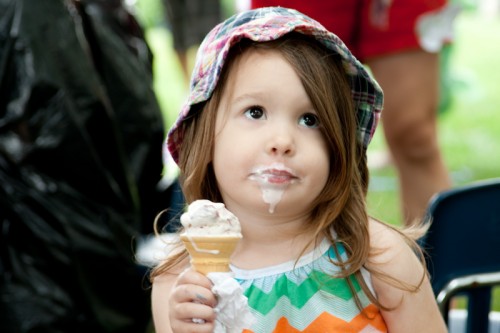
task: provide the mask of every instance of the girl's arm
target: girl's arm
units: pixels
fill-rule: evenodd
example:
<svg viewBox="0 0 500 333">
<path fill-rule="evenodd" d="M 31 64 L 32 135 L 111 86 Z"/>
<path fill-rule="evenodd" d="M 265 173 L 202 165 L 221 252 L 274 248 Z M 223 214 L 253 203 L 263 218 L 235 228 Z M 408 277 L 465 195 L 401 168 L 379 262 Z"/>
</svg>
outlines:
<svg viewBox="0 0 500 333">
<path fill-rule="evenodd" d="M 378 299 L 382 305 L 395 309 L 388 311 L 381 311 L 390 333 L 430 332 L 439 333 L 446 333 L 447 329 L 439 310 L 428 278 L 426 275 L 418 291 L 413 292 L 401 290 L 378 277 L 372 274 L 372 283 Z M 424 268 L 417 257 L 401 236 L 395 231 L 380 223 L 373 221 L 370 226 L 370 234 L 372 247 L 385 250 L 373 255 L 369 267 L 382 272 L 405 283 L 415 286 L 419 284 L 424 273 Z"/>
<path fill-rule="evenodd" d="M 188 269 L 179 274 L 164 274 L 155 278 L 153 282 L 152 291 L 152 311 L 154 324 L 156 333 L 207 332 L 213 332 L 214 328 L 216 298 L 211 291 L 212 284 L 208 278 L 192 269 Z"/>
</svg>

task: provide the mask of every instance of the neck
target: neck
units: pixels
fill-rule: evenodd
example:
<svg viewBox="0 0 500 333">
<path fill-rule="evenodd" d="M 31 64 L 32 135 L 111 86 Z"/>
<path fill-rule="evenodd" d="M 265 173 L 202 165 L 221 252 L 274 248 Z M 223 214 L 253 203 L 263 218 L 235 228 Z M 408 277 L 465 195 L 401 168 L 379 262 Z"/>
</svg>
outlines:
<svg viewBox="0 0 500 333">
<path fill-rule="evenodd" d="M 296 260 L 304 251 L 309 251 L 314 248 L 315 242 L 310 243 L 313 238 L 312 232 L 308 231 L 304 228 L 307 218 L 306 216 L 290 217 L 277 216 L 273 215 L 261 216 L 255 214 L 255 212 L 247 212 L 235 210 L 233 212 L 239 217 L 241 225 L 243 237 L 238 246 L 232 258 L 232 262 L 238 267 L 245 269 L 251 269 L 260 268 L 281 263 L 292 260 Z"/>
</svg>

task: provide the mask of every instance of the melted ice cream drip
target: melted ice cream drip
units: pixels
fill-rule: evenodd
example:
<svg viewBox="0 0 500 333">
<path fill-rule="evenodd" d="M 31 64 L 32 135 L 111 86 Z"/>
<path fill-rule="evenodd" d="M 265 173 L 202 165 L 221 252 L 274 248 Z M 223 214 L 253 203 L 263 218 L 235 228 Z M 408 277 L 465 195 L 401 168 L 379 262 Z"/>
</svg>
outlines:
<svg viewBox="0 0 500 333">
<path fill-rule="evenodd" d="M 263 201 L 269 205 L 269 213 L 274 213 L 276 206 L 280 202 L 283 195 L 289 184 L 296 182 L 298 178 L 296 177 L 294 172 L 280 163 L 275 163 L 269 166 L 259 166 L 254 168 L 251 173 L 249 179 L 256 181 L 259 185 L 262 192 Z"/>
<path fill-rule="evenodd" d="M 263 199 L 265 203 L 269 204 L 269 213 L 274 213 L 275 208 L 278 203 L 280 202 L 284 192 L 286 188 L 274 188 L 272 187 L 266 188 L 265 184 L 260 183 L 261 191 L 262 191 Z"/>
</svg>

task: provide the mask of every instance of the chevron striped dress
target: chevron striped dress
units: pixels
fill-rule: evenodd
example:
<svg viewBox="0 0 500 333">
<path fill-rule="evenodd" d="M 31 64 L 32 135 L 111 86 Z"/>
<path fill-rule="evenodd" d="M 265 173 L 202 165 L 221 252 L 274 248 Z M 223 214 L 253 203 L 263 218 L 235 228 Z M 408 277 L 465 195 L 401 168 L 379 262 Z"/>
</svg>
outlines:
<svg viewBox="0 0 500 333">
<path fill-rule="evenodd" d="M 372 333 L 387 332 L 387 328 L 378 308 L 372 304 L 357 282 L 355 278 L 351 277 L 358 296 L 367 315 L 362 314 L 355 303 L 353 295 L 345 280 L 331 277 L 339 272 L 339 268 L 331 263 L 328 258 L 338 260 L 335 252 L 326 239 L 315 250 L 303 256 L 298 262 L 292 261 L 274 266 L 255 270 L 243 270 L 233 266 L 231 267 L 236 279 L 242 286 L 247 297 L 251 311 L 256 319 L 253 327 L 244 331 L 245 333 L 284 332 L 299 332 Z M 345 249 L 340 248 L 339 252 L 342 259 L 346 257 Z M 365 271 L 365 279 L 370 286 L 369 273 Z"/>
</svg>

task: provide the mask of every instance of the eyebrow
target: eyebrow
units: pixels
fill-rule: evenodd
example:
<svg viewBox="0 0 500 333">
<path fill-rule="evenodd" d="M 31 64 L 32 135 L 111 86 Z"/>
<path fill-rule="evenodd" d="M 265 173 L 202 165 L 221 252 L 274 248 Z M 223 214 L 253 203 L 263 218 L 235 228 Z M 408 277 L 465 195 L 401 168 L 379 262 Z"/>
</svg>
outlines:
<svg viewBox="0 0 500 333">
<path fill-rule="evenodd" d="M 232 103 L 244 101 L 248 99 L 259 99 L 263 98 L 263 93 L 257 92 L 255 93 L 245 93 L 236 97 L 232 98 Z"/>
</svg>

